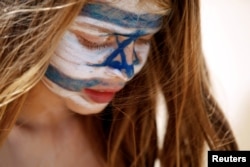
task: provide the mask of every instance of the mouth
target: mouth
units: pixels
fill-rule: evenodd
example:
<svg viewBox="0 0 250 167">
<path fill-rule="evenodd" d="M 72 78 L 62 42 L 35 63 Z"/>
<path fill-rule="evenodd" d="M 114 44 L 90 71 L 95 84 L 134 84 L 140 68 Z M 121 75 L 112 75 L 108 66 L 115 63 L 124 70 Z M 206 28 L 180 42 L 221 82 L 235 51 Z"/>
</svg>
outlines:
<svg viewBox="0 0 250 167">
<path fill-rule="evenodd" d="M 87 88 L 83 90 L 83 93 L 87 95 L 89 99 L 90 99 L 94 102 L 99 103 L 108 103 L 113 99 L 115 95 L 120 89 L 87 89 Z"/>
</svg>

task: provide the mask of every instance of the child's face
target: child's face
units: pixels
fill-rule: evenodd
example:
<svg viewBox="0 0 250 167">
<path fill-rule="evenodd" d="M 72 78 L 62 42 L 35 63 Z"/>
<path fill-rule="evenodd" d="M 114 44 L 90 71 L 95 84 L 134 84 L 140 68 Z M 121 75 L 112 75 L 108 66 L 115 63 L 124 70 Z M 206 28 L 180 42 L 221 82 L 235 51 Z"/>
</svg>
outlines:
<svg viewBox="0 0 250 167">
<path fill-rule="evenodd" d="M 100 3 L 91 3 L 87 4 L 65 34 L 54 54 L 51 60 L 50 65 L 43 80 L 50 90 L 66 100 L 65 101 L 68 108 L 81 114 L 89 114 L 99 112 L 112 100 L 116 92 L 122 89 L 126 83 L 136 75 L 142 68 L 148 56 L 150 45 L 150 40 L 161 26 L 161 16 L 148 12 L 156 9 L 155 5 L 149 6 L 137 5 L 129 1 L 130 5 L 127 5 L 119 1 L 119 3 L 110 4 Z M 126 9 L 122 8 L 126 5 Z"/>
</svg>

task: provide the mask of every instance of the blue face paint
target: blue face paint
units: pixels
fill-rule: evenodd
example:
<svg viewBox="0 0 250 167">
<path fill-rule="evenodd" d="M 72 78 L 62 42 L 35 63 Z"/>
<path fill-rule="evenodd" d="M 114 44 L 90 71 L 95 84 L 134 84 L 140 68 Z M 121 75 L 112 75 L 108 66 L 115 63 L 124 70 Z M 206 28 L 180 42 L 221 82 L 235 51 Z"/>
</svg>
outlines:
<svg viewBox="0 0 250 167">
<path fill-rule="evenodd" d="M 87 88 L 95 86 L 102 83 L 100 80 L 96 79 L 83 80 L 79 80 L 73 79 L 61 73 L 61 72 L 51 65 L 50 64 L 45 74 L 45 76 L 53 82 L 65 89 L 72 91 L 78 92 L 82 90 L 83 88 Z"/>
<path fill-rule="evenodd" d="M 88 64 L 91 66 L 99 67 L 103 67 L 107 66 L 112 68 L 117 69 L 125 73 L 128 78 L 132 78 L 134 74 L 134 65 L 139 65 L 139 59 L 134 49 L 133 51 L 134 53 L 133 64 L 128 64 L 125 53 L 124 49 L 130 44 L 135 41 L 138 37 L 148 34 L 145 32 L 149 29 L 159 28 L 162 23 L 162 15 L 156 14 L 138 14 L 126 11 L 110 6 L 106 4 L 98 3 L 90 3 L 85 5 L 80 14 L 80 15 L 109 23 L 125 28 L 129 28 L 129 29 L 133 28 L 138 29 L 132 34 L 123 34 L 113 33 L 116 37 L 116 41 L 118 48 L 111 53 L 102 63 L 98 64 Z M 129 37 L 123 41 L 118 41 L 118 36 Z M 117 56 L 120 56 L 120 61 L 116 60 Z"/>
<path fill-rule="evenodd" d="M 137 14 L 126 11 L 110 6 L 106 4 L 98 3 L 90 3 L 85 5 L 80 14 L 80 15 L 107 22 L 123 27 L 128 28 L 159 28 L 162 23 L 162 15 L 156 14 Z"/>
<path fill-rule="evenodd" d="M 138 14 L 136 3 L 131 5 L 123 10 L 123 4 L 119 3 L 113 3 L 111 7 L 105 2 L 96 4 L 86 4 L 79 15 L 74 21 L 59 43 L 54 55 L 51 57 L 50 64 L 43 79 L 43 83 L 55 94 L 59 96 L 67 109 L 80 114 L 87 114 L 101 112 L 107 104 L 112 100 L 108 93 L 114 93 L 123 88 L 128 81 L 128 77 L 132 78 L 135 74 L 139 73 L 145 63 L 149 52 L 150 46 L 142 42 L 149 40 L 160 28 L 162 21 L 162 15 L 152 14 Z M 141 11 L 146 13 L 158 9 L 157 4 L 152 3 L 152 6 L 145 3 L 140 3 Z M 108 38 L 102 36 L 110 35 Z M 124 73 L 129 77 L 123 76 Z M 146 36 L 141 38 L 141 36 Z"/>
<path fill-rule="evenodd" d="M 128 78 L 132 78 L 135 72 L 134 69 L 134 65 L 140 65 L 139 59 L 134 48 L 133 51 L 133 59 L 131 65 L 127 61 L 125 51 L 124 49 L 134 42 L 140 37 L 149 34 L 148 30 L 151 30 L 155 28 L 159 28 L 162 22 L 162 15 L 154 14 L 138 14 L 122 10 L 102 3 L 94 4 L 90 4 L 85 5 L 80 14 L 80 15 L 91 18 L 101 21 L 114 24 L 114 26 L 120 26 L 123 28 L 133 28 L 138 30 L 131 30 L 135 33 L 123 34 L 122 32 L 118 33 L 114 33 L 108 34 L 115 36 L 117 47 L 116 49 L 112 51 L 110 55 L 104 61 L 100 63 L 89 63 L 85 64 L 86 66 L 101 67 L 109 67 L 120 70 L 126 74 Z M 105 85 L 98 79 L 79 80 L 73 79 L 62 73 L 54 67 L 50 65 L 45 75 L 50 80 L 63 88 L 73 91 L 79 91 L 85 88 L 92 87 L 100 84 Z M 120 41 L 118 37 L 119 36 L 127 37 L 127 39 Z"/>
<path fill-rule="evenodd" d="M 133 77 L 134 73 L 134 65 L 135 65 L 139 64 L 139 60 L 135 50 L 133 50 L 134 56 L 133 64 L 128 64 L 126 59 L 126 55 L 124 51 L 125 48 L 134 41 L 141 36 L 146 34 L 142 31 L 139 30 L 134 33 L 134 34 L 129 35 L 113 34 L 116 36 L 116 40 L 118 48 L 112 52 L 110 56 L 102 63 L 100 64 L 94 64 L 89 66 L 102 67 L 107 66 L 112 68 L 117 69 L 121 71 L 124 71 L 128 77 L 129 78 Z M 128 37 L 128 38 L 121 42 L 118 39 L 118 35 Z M 118 56 L 122 57 L 121 58 L 121 61 L 118 61 L 114 59 Z"/>
</svg>

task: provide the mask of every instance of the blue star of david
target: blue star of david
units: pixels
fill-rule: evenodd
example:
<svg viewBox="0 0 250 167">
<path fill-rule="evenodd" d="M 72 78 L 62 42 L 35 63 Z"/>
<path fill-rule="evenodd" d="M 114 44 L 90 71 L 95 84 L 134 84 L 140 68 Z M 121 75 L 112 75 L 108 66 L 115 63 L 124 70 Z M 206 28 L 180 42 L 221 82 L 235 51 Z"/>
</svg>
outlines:
<svg viewBox="0 0 250 167">
<path fill-rule="evenodd" d="M 146 34 L 139 30 L 134 33 L 135 34 L 130 35 L 114 34 L 116 36 L 116 40 L 118 48 L 111 53 L 104 62 L 100 64 L 94 64 L 89 66 L 102 67 L 106 66 L 117 69 L 121 71 L 124 71 L 129 78 L 131 78 L 134 74 L 134 65 L 135 65 L 139 64 L 139 60 L 137 55 L 134 49 L 133 48 L 134 57 L 133 62 L 132 64 L 128 64 L 124 50 L 130 43 L 134 41 L 138 38 L 143 35 L 145 35 Z M 118 38 L 118 35 L 129 37 L 121 42 L 120 42 Z M 114 59 L 118 56 L 122 57 L 121 58 L 121 61 L 118 61 Z"/>
</svg>

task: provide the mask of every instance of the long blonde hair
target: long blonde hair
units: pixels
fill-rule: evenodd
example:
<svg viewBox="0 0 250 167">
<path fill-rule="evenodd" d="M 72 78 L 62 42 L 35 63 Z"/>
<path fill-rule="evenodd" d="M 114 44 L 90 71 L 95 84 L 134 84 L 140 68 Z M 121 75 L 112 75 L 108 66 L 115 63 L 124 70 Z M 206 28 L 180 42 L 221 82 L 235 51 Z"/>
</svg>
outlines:
<svg viewBox="0 0 250 167">
<path fill-rule="evenodd" d="M 78 13 L 73 11 L 78 11 L 81 9 L 81 5 L 72 5 L 78 1 L 74 0 L 70 3 L 66 0 L 50 0 L 39 2 L 29 0 L 20 2 L 16 1 L 10 2 L 0 2 L 0 8 L 1 12 L 0 19 L 1 26 L 0 27 L 0 44 L 1 48 L 0 55 L 0 71 L 1 75 L 0 80 L 0 127 L 1 131 L 0 135 L 1 143 L 10 130 L 14 123 L 22 104 L 21 102 L 24 101 L 25 93 L 31 89 L 43 76 L 54 49 L 60 38 L 72 20 Z"/>
<path fill-rule="evenodd" d="M 176 0 L 171 1 L 157 0 L 160 5 L 171 6 L 171 13 L 165 16 L 163 27 L 153 38 L 150 55 L 146 64 L 140 73 L 126 85 L 124 89 L 118 93 L 110 105 L 100 114 L 88 116 L 92 122 L 99 122 L 100 139 L 95 141 L 103 146 L 100 152 L 109 167 L 124 166 L 152 167 L 156 159 L 159 158 L 163 167 L 172 167 L 201 166 L 205 143 L 213 150 L 237 150 L 237 145 L 228 123 L 213 97 L 210 88 L 208 73 L 203 56 L 201 46 L 199 0 L 188 0 L 184 1 Z M 46 0 L 39 2 L 28 0 L 20 2 L 13 0 L 12 4 L 1 1 L 0 6 L 1 13 L 0 18 L 0 44 L 1 48 L 0 61 L 0 142 L 3 143 L 14 124 L 24 101 L 26 93 L 42 78 L 47 67 L 50 58 L 58 42 L 67 28 L 79 11 L 84 3 L 77 0 Z M 159 91 L 163 92 L 169 118 L 163 147 L 160 151 L 157 147 L 156 118 L 156 98 Z"/>
</svg>

